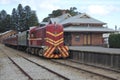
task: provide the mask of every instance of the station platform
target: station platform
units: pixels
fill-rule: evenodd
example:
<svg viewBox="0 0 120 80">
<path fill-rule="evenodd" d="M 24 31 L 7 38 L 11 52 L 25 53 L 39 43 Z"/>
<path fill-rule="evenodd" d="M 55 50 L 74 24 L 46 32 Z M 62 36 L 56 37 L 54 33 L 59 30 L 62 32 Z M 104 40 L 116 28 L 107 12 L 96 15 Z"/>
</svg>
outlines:
<svg viewBox="0 0 120 80">
<path fill-rule="evenodd" d="M 70 50 L 83 51 L 96 52 L 103 53 L 116 54 L 120 54 L 120 49 L 118 48 L 108 48 L 96 46 L 69 46 L 69 48 Z"/>
</svg>

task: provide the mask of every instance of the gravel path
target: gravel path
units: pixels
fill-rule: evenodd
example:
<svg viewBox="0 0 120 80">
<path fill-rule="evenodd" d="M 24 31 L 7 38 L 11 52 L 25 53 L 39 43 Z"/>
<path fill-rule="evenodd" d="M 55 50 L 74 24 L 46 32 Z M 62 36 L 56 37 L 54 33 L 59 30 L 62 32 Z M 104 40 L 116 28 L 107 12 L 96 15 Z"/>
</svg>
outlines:
<svg viewBox="0 0 120 80">
<path fill-rule="evenodd" d="M 90 74 L 83 71 L 77 70 L 70 67 L 65 66 L 57 64 L 53 62 L 52 62 L 49 60 L 40 59 L 39 57 L 28 57 L 28 54 L 27 57 L 28 58 L 33 61 L 44 66 L 53 70 L 57 72 L 62 74 L 67 77 L 71 80 L 109 80 L 102 77 L 96 76 L 94 74 Z M 21 54 L 25 56 L 27 54 Z"/>
<path fill-rule="evenodd" d="M 56 75 L 55 75 L 52 73 L 34 64 L 22 58 L 14 58 L 14 60 L 16 63 L 20 65 L 20 67 L 22 67 L 33 79 L 38 80 L 38 79 L 43 80 L 63 80 L 63 79 L 59 77 Z"/>
<path fill-rule="evenodd" d="M 47 70 L 40 67 L 35 64 L 32 63 L 26 60 L 18 55 L 16 54 L 20 52 L 17 51 L 9 48 L 5 48 L 8 49 L 4 52 L 11 57 L 23 70 L 27 73 L 35 80 L 64 80 L 64 79 L 52 73 Z"/>
<path fill-rule="evenodd" d="M 53 76 L 49 73 L 41 68 L 40 70 L 40 68 L 38 69 L 39 68 L 35 65 L 34 65 L 28 61 L 24 60 L 23 61 L 23 57 L 22 59 L 17 57 L 18 56 L 14 57 L 14 55 L 18 54 L 16 53 L 21 54 L 25 56 L 31 60 L 48 68 L 55 71 L 56 72 L 61 74 L 67 77 L 71 80 L 96 80 L 94 79 L 90 79 L 86 77 L 86 75 L 83 76 L 82 74 L 84 74 L 80 72 L 75 69 L 71 69 L 70 67 L 61 66 L 52 62 L 48 59 L 41 59 L 38 57 L 37 57 L 23 53 L 24 52 L 16 52 L 16 51 L 9 48 L 8 49 L 11 53 L 12 51 L 12 55 L 11 55 L 15 61 L 16 62 L 23 68 L 25 68 L 24 70 L 29 73 L 29 75 L 33 77 L 35 79 L 49 80 L 62 80 L 58 78 L 58 79 L 55 77 L 57 76 Z M 38 74 L 35 74 L 36 73 Z"/>
<path fill-rule="evenodd" d="M 4 47 L 3 45 L 0 45 L 0 80 L 28 80 L 28 77 L 27 77 L 23 74 L 22 73 L 16 66 L 12 63 L 4 53 L 3 49 L 4 50 L 3 46 Z"/>
<path fill-rule="evenodd" d="M 24 52 L 20 52 L 16 50 L 6 47 L 2 45 L 0 45 L 0 80 L 28 80 L 28 78 L 20 72 L 20 70 L 14 65 L 13 64 L 3 53 L 5 53 L 12 57 L 13 60 L 15 60 L 15 62 L 19 64 L 27 73 L 29 73 L 30 76 L 34 78 L 34 80 L 62 80 L 64 79 L 60 78 L 56 75 L 52 74 L 48 71 L 32 63 L 31 63 L 28 61 L 17 55 L 15 54 L 19 54 L 22 55 L 31 60 L 46 67 L 67 77 L 71 80 L 108 80 L 98 76 L 96 76 L 92 74 L 84 72 L 85 71 L 80 71 L 76 69 L 74 69 L 70 67 L 65 66 L 52 62 L 48 59 L 41 59 L 38 57 L 26 54 Z"/>
<path fill-rule="evenodd" d="M 79 68 L 90 71 L 95 73 L 102 74 L 106 76 L 111 77 L 117 80 L 120 80 L 120 73 L 113 71 L 108 70 L 106 69 L 95 67 L 82 64 L 77 63 L 67 60 L 54 60 L 54 61 L 62 63 L 69 65 L 72 65 L 74 67 Z"/>
</svg>

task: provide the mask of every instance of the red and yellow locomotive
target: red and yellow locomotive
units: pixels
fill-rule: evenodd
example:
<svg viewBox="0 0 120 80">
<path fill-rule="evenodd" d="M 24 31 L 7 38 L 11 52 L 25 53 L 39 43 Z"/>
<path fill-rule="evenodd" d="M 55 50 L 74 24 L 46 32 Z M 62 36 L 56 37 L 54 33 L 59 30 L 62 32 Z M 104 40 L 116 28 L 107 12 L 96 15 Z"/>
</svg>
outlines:
<svg viewBox="0 0 120 80">
<path fill-rule="evenodd" d="M 19 49 L 23 48 L 33 54 L 36 54 L 40 56 L 44 56 L 46 58 L 65 58 L 69 56 L 68 49 L 68 47 L 64 45 L 64 35 L 63 26 L 58 24 L 49 24 L 43 27 L 35 27 L 29 30 L 30 31 L 23 32 L 19 34 L 16 35 L 19 37 L 16 37 L 18 41 L 17 46 L 18 44 L 18 48 L 21 48 Z"/>
<path fill-rule="evenodd" d="M 68 51 L 68 47 L 66 46 L 64 46 L 64 40 L 63 35 L 64 37 L 63 32 L 63 26 L 56 24 L 49 24 L 49 25 L 42 27 L 36 27 L 30 30 L 29 35 L 30 33 L 29 40 L 29 45 L 31 52 L 33 52 L 37 51 L 38 54 L 43 56 L 47 58 L 65 58 L 69 56 Z"/>
</svg>

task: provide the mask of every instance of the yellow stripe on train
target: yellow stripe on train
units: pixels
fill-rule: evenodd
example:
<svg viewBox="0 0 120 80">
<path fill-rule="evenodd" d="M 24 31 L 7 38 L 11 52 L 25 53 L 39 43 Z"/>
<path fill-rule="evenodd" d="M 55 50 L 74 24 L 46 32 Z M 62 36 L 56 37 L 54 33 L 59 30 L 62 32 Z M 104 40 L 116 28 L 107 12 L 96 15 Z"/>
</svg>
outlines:
<svg viewBox="0 0 120 80">
<path fill-rule="evenodd" d="M 48 31 L 46 33 L 55 37 L 59 36 L 63 34 L 63 32 L 61 32 L 57 34 L 52 33 Z"/>
<path fill-rule="evenodd" d="M 44 57 L 51 58 L 65 58 L 69 56 L 68 51 L 65 46 L 57 46 L 59 47 L 52 46 L 54 47 L 49 47 L 48 50 L 45 51 L 44 56 Z M 53 52 L 57 49 L 59 49 L 60 53 L 58 54 L 56 54 Z"/>
<path fill-rule="evenodd" d="M 51 44 L 52 45 L 57 46 L 62 43 L 63 43 L 63 38 L 60 39 L 56 41 L 49 38 L 47 38 L 46 41 L 47 42 Z"/>
<path fill-rule="evenodd" d="M 63 38 L 60 39 L 56 41 L 49 38 L 46 38 L 46 41 L 49 41 L 53 43 L 57 43 L 63 40 Z"/>
</svg>

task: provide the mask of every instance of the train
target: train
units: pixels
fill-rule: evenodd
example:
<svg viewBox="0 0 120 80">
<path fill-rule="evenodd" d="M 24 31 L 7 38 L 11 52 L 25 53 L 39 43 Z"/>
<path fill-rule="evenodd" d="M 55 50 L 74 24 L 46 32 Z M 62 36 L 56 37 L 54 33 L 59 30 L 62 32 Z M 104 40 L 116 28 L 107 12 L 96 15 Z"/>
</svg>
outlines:
<svg viewBox="0 0 120 80">
<path fill-rule="evenodd" d="M 16 34 L 8 37 L 9 38 L 4 39 L 4 43 L 6 46 L 13 47 L 17 49 L 25 51 L 29 53 L 41 56 L 47 58 L 65 58 L 69 57 L 69 50 L 68 45 L 67 47 L 64 43 L 64 35 L 63 26 L 59 24 L 50 24 L 46 25 L 41 27 L 42 26 L 36 26 L 26 31 L 19 33 Z"/>
</svg>

